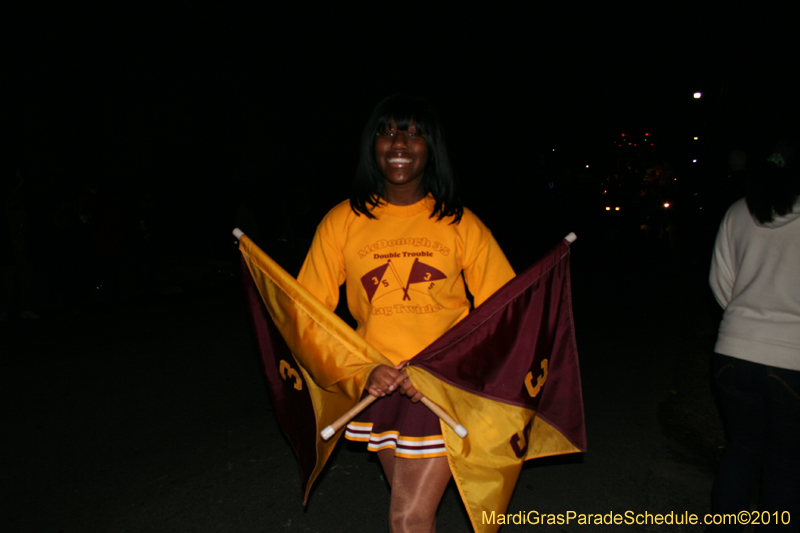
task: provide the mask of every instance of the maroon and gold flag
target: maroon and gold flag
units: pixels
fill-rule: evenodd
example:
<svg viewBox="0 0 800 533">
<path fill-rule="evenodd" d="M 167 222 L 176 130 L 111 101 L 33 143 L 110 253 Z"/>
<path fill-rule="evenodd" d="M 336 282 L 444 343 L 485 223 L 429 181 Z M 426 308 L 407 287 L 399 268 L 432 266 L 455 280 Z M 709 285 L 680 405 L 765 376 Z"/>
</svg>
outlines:
<svg viewBox="0 0 800 533">
<path fill-rule="evenodd" d="M 242 256 L 244 284 L 276 416 L 281 427 L 297 455 L 303 480 L 305 504 L 311 487 L 336 445 L 341 433 L 325 442 L 320 437 L 320 430 L 336 421 L 359 401 L 369 373 L 379 364 L 394 366 L 342 320 L 329 310 L 244 235 L 240 235 L 238 244 Z"/>
<path fill-rule="evenodd" d="M 470 432 L 463 440 L 442 423 L 450 467 L 475 530 L 482 532 L 496 531 L 501 524 L 524 460 L 586 450 L 583 403 L 571 304 L 568 243 L 563 241 L 526 271 L 518 275 L 459 323 L 410 361 L 407 371 L 417 389 L 452 416 Z"/>
<path fill-rule="evenodd" d="M 316 446 L 316 422 L 308 384 L 295 361 L 291 353 L 272 320 L 249 270 L 246 256 L 242 254 L 242 275 L 247 305 L 253 319 L 254 331 L 260 354 L 263 362 L 274 413 L 282 430 L 289 441 L 297 457 L 301 472 L 303 487 L 307 487 L 315 470 L 317 453 Z"/>
<path fill-rule="evenodd" d="M 529 269 L 521 273 L 449 331 L 410 361 L 408 372 L 416 388 L 470 430 L 465 440 L 458 437 L 448 426 L 442 424 L 450 467 L 476 532 L 494 532 L 502 522 L 497 519 L 506 510 L 524 460 L 586 450 L 581 388 L 572 316 L 569 271 L 569 247 L 565 240 Z M 358 402 L 369 373 L 377 364 L 392 364 L 310 294 L 245 236 L 240 237 L 246 289 L 277 418 L 299 458 L 307 500 L 311 485 L 332 451 L 341 433 L 325 443 L 318 433 Z M 438 272 L 419 262 L 412 271 L 404 291 L 413 283 L 435 283 Z M 386 268 L 372 276 L 380 283 Z"/>
</svg>

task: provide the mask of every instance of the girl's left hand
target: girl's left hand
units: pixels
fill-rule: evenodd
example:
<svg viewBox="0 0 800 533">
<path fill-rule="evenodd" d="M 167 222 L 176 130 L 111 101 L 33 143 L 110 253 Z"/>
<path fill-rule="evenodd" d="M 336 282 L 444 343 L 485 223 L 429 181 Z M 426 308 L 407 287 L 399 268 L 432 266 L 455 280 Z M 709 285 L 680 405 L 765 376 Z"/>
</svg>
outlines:
<svg viewBox="0 0 800 533">
<path fill-rule="evenodd" d="M 397 369 L 384 365 L 378 365 L 369 375 L 365 388 L 371 395 L 380 398 L 390 394 L 397 389 L 399 384 L 402 379 Z"/>
<path fill-rule="evenodd" d="M 408 361 L 404 361 L 394 367 L 398 370 L 401 370 L 400 374 L 395 381 L 398 385 L 399 392 L 406 396 L 414 403 L 418 403 L 424 395 L 415 389 L 404 368 L 407 362 Z"/>
</svg>

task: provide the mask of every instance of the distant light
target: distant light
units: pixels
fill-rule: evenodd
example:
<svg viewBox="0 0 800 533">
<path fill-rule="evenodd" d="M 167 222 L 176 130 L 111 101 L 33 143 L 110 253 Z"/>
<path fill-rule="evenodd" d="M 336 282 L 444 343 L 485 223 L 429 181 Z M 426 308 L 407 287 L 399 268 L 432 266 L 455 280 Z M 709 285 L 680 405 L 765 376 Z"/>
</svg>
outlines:
<svg viewBox="0 0 800 533">
<path fill-rule="evenodd" d="M 667 202 L 662 205 L 666 208 L 670 207 L 670 203 Z"/>
<path fill-rule="evenodd" d="M 637 146 L 636 142 L 635 144 L 634 142 L 633 146 Z"/>
<path fill-rule="evenodd" d="M 625 137 L 625 134 L 624 133 L 620 134 L 623 136 L 621 137 Z"/>
<path fill-rule="evenodd" d="M 693 159 L 693 163 L 696 163 L 697 161 L 697 159 Z"/>
<path fill-rule="evenodd" d="M 615 207 L 615 211 L 619 211 L 620 209 L 620 207 Z"/>
<path fill-rule="evenodd" d="M 645 136 L 649 136 L 649 133 L 645 133 Z"/>
<path fill-rule="evenodd" d="M 606 211 L 610 211 L 611 209 L 608 205 L 605 209 Z"/>
<path fill-rule="evenodd" d="M 654 146 L 653 142 L 652 144 L 651 142 L 650 146 Z"/>
<path fill-rule="evenodd" d="M 585 168 L 589 168 L 589 167 L 588 163 L 585 167 Z"/>
<path fill-rule="evenodd" d="M 698 140 L 698 137 L 696 136 L 692 138 L 694 139 L 692 140 Z"/>
<path fill-rule="evenodd" d="M 552 149 L 552 151 L 555 151 L 555 149 Z"/>
<path fill-rule="evenodd" d="M 702 94 L 701 92 L 695 92 L 693 95 L 694 99 L 698 99 L 701 98 Z"/>
</svg>

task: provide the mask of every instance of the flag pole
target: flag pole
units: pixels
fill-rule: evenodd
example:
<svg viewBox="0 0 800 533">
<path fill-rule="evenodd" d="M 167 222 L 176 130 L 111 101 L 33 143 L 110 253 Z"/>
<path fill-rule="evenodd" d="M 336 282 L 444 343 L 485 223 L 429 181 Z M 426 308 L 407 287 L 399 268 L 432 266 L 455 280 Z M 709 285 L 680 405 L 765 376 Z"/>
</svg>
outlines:
<svg viewBox="0 0 800 533">
<path fill-rule="evenodd" d="M 463 439 L 468 434 L 468 430 L 454 419 L 439 406 L 427 398 L 423 396 L 420 401 L 425 405 L 454 431 L 457 435 Z"/>
<path fill-rule="evenodd" d="M 323 429 L 320 433 L 323 440 L 327 441 L 340 429 L 378 398 L 376 396 L 368 395 L 356 405 L 344 414 L 332 424 Z"/>
<path fill-rule="evenodd" d="M 570 244 L 574 242 L 577 238 L 576 234 L 574 232 L 570 232 L 567 236 L 564 237 L 564 241 L 565 239 Z"/>
</svg>

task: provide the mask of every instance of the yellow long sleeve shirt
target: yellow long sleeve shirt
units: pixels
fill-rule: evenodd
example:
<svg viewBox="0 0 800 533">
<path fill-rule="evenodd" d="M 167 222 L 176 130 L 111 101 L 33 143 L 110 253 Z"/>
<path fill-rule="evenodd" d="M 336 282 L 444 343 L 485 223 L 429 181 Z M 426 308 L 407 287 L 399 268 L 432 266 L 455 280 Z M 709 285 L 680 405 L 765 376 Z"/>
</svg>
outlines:
<svg viewBox="0 0 800 533">
<path fill-rule="evenodd" d="M 348 201 L 340 203 L 327 214 L 319 225 L 306 259 L 297 280 L 330 309 L 334 310 L 338 303 L 340 285 L 345 282 L 348 308 L 357 322 L 357 332 L 395 365 L 414 356 L 468 314 L 470 307 L 464 281 L 473 295 L 475 306 L 479 305 L 515 275 L 505 256 L 489 230 L 472 212 L 466 209 L 459 224 L 452 224 L 452 217 L 438 221 L 430 216 L 434 203 L 430 196 L 412 205 L 400 206 L 383 203 L 372 210 L 377 220 L 353 212 Z"/>
</svg>

